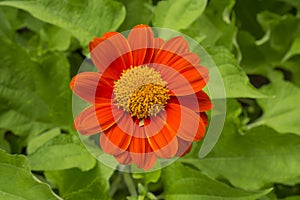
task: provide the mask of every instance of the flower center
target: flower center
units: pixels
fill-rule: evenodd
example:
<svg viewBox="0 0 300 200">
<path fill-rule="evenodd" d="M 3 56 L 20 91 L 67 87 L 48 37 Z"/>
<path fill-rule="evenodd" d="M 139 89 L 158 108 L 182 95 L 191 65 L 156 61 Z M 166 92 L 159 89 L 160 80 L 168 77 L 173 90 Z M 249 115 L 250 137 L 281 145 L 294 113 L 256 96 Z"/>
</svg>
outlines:
<svg viewBox="0 0 300 200">
<path fill-rule="evenodd" d="M 114 89 L 114 99 L 118 107 L 121 108 L 139 119 L 143 119 L 150 116 L 154 116 L 158 114 L 161 110 L 164 110 L 164 105 L 167 104 L 167 100 L 170 98 L 169 91 L 166 87 L 166 82 L 162 80 L 161 75 L 156 71 L 154 69 L 147 66 L 138 66 L 136 67 L 131 67 L 130 69 L 124 70 L 119 80 L 115 82 Z"/>
</svg>

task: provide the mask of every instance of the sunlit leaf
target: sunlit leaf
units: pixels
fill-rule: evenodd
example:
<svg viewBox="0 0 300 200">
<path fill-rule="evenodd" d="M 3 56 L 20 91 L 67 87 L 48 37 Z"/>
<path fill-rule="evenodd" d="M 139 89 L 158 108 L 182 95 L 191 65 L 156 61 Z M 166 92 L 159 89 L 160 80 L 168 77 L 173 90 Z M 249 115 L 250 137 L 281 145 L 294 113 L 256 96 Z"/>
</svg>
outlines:
<svg viewBox="0 0 300 200">
<path fill-rule="evenodd" d="M 41 200 L 56 200 L 60 198 L 54 194 L 51 190 L 49 186 L 44 183 L 42 183 L 35 178 L 34 178 L 29 169 L 27 162 L 26 157 L 22 155 L 10 155 L 1 150 L 0 151 L 0 172 L 1 176 L 0 183 L 0 199 L 11 200 L 29 200 L 37 198 Z"/>
<path fill-rule="evenodd" d="M 186 200 L 207 199 L 211 200 L 216 199 L 229 199 L 250 200 L 255 199 L 264 195 L 271 191 L 270 189 L 265 190 L 258 192 L 251 192 L 245 191 L 231 187 L 221 182 L 212 179 L 202 174 L 194 169 L 188 167 L 179 163 L 168 167 L 164 170 L 165 174 L 164 173 L 165 182 L 170 182 L 166 190 L 166 200 Z"/>
<path fill-rule="evenodd" d="M 222 76 L 225 87 L 226 93 L 227 98 L 244 97 L 258 98 L 262 98 L 267 97 L 267 96 L 260 92 L 251 85 L 247 76 L 245 72 L 239 67 L 237 62 L 233 54 L 232 54 L 225 48 L 219 47 L 216 47 L 212 48 L 208 48 L 208 52 L 212 57 L 212 58 L 218 67 L 219 70 Z"/>
<path fill-rule="evenodd" d="M 91 198 L 89 199 L 95 198 L 108 199 L 109 197 L 108 193 L 109 183 L 108 181 L 112 174 L 114 170 L 108 167 L 107 167 L 100 163 L 98 163 L 94 168 L 88 171 L 84 172 L 80 170 L 75 168 L 71 169 L 56 171 L 49 171 L 45 172 L 45 176 L 51 183 L 57 187 L 61 196 L 67 199 L 79 198 L 80 195 L 82 199 L 83 198 Z"/>
<path fill-rule="evenodd" d="M 50 1 L 46 0 L 31 0 L 29 1 L 1 1 L 0 5 L 6 6 L 10 6 L 25 10 L 37 18 L 46 22 L 56 25 L 69 31 L 80 41 L 83 46 L 87 46 L 88 42 L 96 36 L 101 36 L 105 32 L 115 30 L 121 25 L 125 17 L 125 9 L 123 5 L 117 2 L 108 0 L 88 0 L 77 1 L 65 0 L 67 1 L 55 0 Z"/>
<path fill-rule="evenodd" d="M 227 115 L 227 119 L 220 139 L 211 153 L 205 159 L 187 159 L 183 158 L 181 162 L 192 164 L 212 177 L 220 177 L 229 181 L 232 185 L 249 190 L 256 190 L 263 187 L 271 186 L 273 182 L 292 184 L 299 180 L 294 178 L 300 176 L 300 137 L 293 134 L 281 134 L 276 132 L 270 128 L 262 126 L 252 129 L 243 134 L 239 133 L 240 125 L 237 121 L 237 116 L 233 115 L 234 111 L 233 108 L 240 110 L 237 104 L 236 104 Z"/>
<path fill-rule="evenodd" d="M 82 169 L 80 170 L 86 171 L 91 169 L 95 166 L 96 162 L 95 160 L 83 146 L 73 141 L 72 137 L 68 135 L 59 135 L 46 143 L 31 154 L 28 155 L 29 164 L 32 170 L 59 170 L 72 168 L 76 167 Z"/>
<path fill-rule="evenodd" d="M 154 26 L 166 28 L 170 28 L 175 30 L 179 30 L 184 29 L 186 28 L 196 20 L 201 14 L 204 10 L 206 6 L 207 2 L 207 0 L 182 0 L 178 1 L 174 0 L 167 0 L 165 1 L 160 1 L 154 11 L 153 17 L 152 21 Z"/>
<path fill-rule="evenodd" d="M 295 133 L 300 135 L 300 128 L 299 119 L 300 107 L 298 106 L 300 97 L 300 89 L 292 84 L 288 82 L 278 80 L 268 85 L 263 87 L 261 90 L 266 93 L 273 96 L 273 98 L 263 99 L 258 100 L 259 105 L 261 106 L 264 112 L 261 118 L 254 122 L 254 125 L 267 125 L 271 127 L 279 132 L 284 133 Z"/>
</svg>

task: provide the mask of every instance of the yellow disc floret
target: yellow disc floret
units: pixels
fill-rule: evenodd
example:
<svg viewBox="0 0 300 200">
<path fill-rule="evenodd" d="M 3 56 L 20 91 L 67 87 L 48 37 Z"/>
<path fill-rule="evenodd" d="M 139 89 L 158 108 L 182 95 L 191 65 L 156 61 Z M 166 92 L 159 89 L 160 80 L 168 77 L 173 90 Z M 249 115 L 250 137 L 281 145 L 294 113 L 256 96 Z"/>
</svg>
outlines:
<svg viewBox="0 0 300 200">
<path fill-rule="evenodd" d="M 169 91 L 167 88 L 161 85 L 155 84 L 150 83 L 142 86 L 137 90 L 133 93 L 131 95 L 130 99 L 129 108 L 131 115 L 141 119 L 145 118 L 149 116 L 154 116 L 164 109 L 164 105 L 167 104 L 167 101 L 170 97 L 168 93 Z"/>
<path fill-rule="evenodd" d="M 160 73 L 151 68 L 147 66 L 140 66 L 136 67 L 132 67 L 126 70 L 124 70 L 119 80 L 115 82 L 114 89 L 114 97 L 116 105 L 131 114 L 139 119 L 143 119 L 150 116 L 154 116 L 164 109 L 165 104 L 167 104 L 167 100 L 170 98 L 169 91 L 166 87 L 166 82 L 162 80 Z"/>
</svg>

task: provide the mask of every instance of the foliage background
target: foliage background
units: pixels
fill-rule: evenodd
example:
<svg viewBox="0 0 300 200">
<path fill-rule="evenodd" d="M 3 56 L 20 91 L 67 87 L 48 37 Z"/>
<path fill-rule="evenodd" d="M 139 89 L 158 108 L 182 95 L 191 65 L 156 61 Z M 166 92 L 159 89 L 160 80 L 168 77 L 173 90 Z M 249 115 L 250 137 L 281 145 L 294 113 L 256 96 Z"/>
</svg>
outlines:
<svg viewBox="0 0 300 200">
<path fill-rule="evenodd" d="M 282 199 L 291 200 L 300 199 L 300 109 L 299 105 L 300 95 L 300 0 L 167 0 L 163 1 L 149 0 L 0 0 L 0 7 L 0 134 L 0 198 L 5 200 L 62 199 L 143 199 L 258 199 L 265 200 Z M 211 153 L 202 160 L 197 157 L 199 144 L 195 144 L 191 153 L 164 169 L 150 173 L 133 175 L 112 170 L 98 162 L 91 156 L 80 143 L 72 124 L 71 93 L 68 84 L 77 71 L 87 52 L 87 44 L 95 36 L 101 36 L 104 32 L 116 30 L 120 31 L 127 30 L 140 23 L 177 30 L 188 35 L 203 45 L 218 66 L 223 78 L 227 95 L 227 113 L 225 125 L 220 139 Z"/>
</svg>

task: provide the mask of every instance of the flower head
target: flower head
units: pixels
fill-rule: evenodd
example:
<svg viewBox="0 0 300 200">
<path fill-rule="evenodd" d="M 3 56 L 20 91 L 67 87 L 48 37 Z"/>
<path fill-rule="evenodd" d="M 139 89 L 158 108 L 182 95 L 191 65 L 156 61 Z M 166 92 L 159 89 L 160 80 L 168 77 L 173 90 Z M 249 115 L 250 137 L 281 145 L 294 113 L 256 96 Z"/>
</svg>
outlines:
<svg viewBox="0 0 300 200">
<path fill-rule="evenodd" d="M 100 133 L 100 145 L 103 151 L 114 156 L 122 164 L 136 164 L 139 168 L 150 169 L 155 163 L 158 157 L 163 158 L 171 158 L 175 156 L 182 156 L 191 149 L 192 142 L 201 140 L 205 134 L 208 123 L 206 112 L 212 108 L 210 97 L 202 90 L 208 80 L 208 69 L 200 65 L 200 60 L 197 54 L 190 52 L 188 44 L 182 36 L 175 37 L 167 41 L 155 37 L 151 28 L 146 25 L 138 25 L 131 30 L 127 38 L 118 32 L 107 32 L 100 38 L 96 38 L 88 44 L 92 60 L 99 72 L 81 72 L 73 78 L 70 85 L 74 93 L 91 104 L 77 116 L 74 123 L 77 130 L 84 135 L 91 135 Z"/>
</svg>

